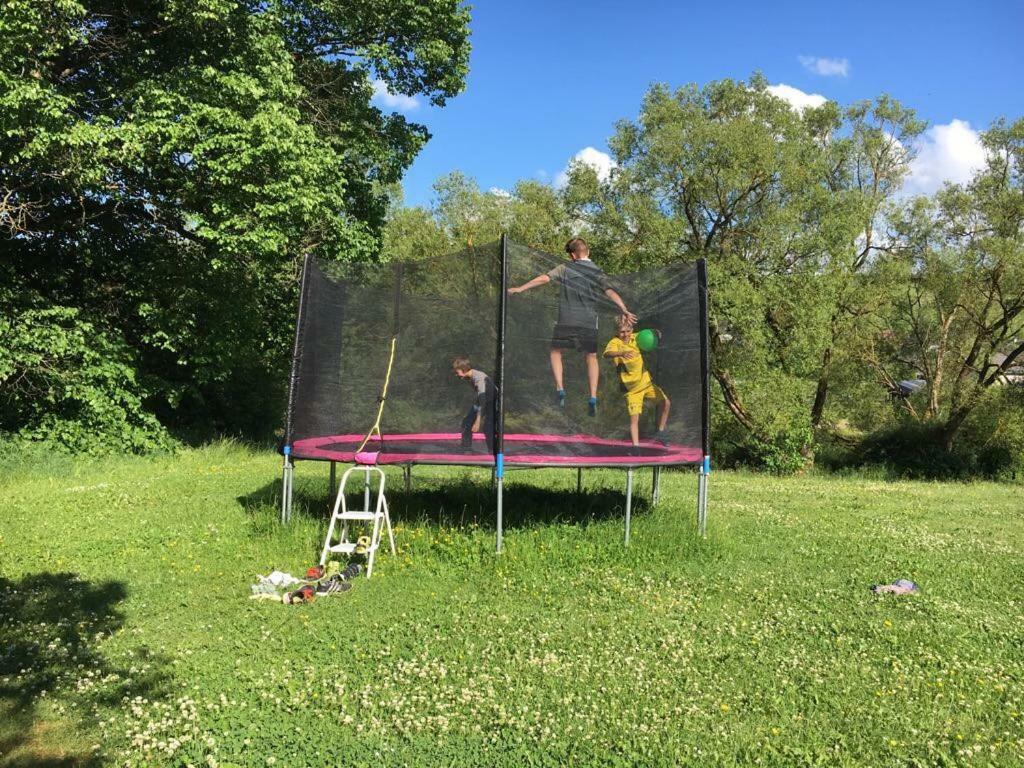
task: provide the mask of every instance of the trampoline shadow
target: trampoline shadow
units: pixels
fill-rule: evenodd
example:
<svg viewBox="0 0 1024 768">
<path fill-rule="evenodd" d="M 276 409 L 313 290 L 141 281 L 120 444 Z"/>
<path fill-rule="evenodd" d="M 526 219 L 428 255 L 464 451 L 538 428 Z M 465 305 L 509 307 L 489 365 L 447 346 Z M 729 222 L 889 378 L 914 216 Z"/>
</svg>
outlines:
<svg viewBox="0 0 1024 768">
<path fill-rule="evenodd" d="M 583 525 L 623 517 L 625 508 L 624 491 L 609 487 L 586 489 L 579 492 L 572 489 L 542 487 L 525 483 L 513 482 L 505 486 L 503 512 L 505 530 L 557 524 Z M 496 496 L 489 483 L 473 483 L 467 479 L 431 486 L 388 492 L 392 520 L 459 528 L 469 526 L 492 530 L 496 529 Z M 634 495 L 632 503 L 633 514 L 642 514 L 648 509 L 648 499 Z"/>
<path fill-rule="evenodd" d="M 490 481 L 467 478 L 414 478 L 410 490 L 406 490 L 391 477 L 386 491 L 392 523 L 412 523 L 457 528 L 475 527 L 486 530 L 496 530 L 496 495 Z M 505 530 L 555 524 L 584 525 L 623 517 L 625 508 L 625 490 L 614 487 L 585 488 L 578 492 L 571 488 L 550 488 L 513 479 L 505 485 L 503 511 Z M 249 494 L 237 497 L 237 502 L 246 510 L 261 533 L 279 523 L 282 483 L 278 479 Z M 325 481 L 296 482 L 293 488 L 293 517 L 327 521 L 333 500 Z M 649 494 L 635 492 L 632 499 L 632 514 L 644 514 L 650 507 Z M 362 507 L 361 490 L 348 494 L 350 505 Z M 276 513 L 268 516 L 268 507 Z"/>
</svg>

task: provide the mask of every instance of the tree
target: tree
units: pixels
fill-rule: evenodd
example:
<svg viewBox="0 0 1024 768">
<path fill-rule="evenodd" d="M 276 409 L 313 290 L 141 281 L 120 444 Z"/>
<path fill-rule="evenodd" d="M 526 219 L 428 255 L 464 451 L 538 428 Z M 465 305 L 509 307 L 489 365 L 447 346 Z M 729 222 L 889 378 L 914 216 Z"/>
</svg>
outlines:
<svg viewBox="0 0 1024 768">
<path fill-rule="evenodd" d="M 4 0 L 0 13 L 0 226 L 4 231 L 0 269 L 18 305 L 3 308 L 10 313 L 60 306 L 71 308 L 126 345 L 158 413 L 171 424 L 191 415 L 226 430 L 260 426 L 275 415 L 288 354 L 299 262 L 308 250 L 334 260 L 374 258 L 387 209 L 389 190 L 429 136 L 425 128 L 370 104 L 375 86 L 408 95 L 421 94 L 439 106 L 462 89 L 468 62 L 468 10 L 457 0 L 271 0 L 267 3 L 220 0 Z"/>
<path fill-rule="evenodd" d="M 765 79 L 756 75 L 749 82 L 723 81 L 671 90 L 658 84 L 645 95 L 638 120 L 620 122 L 610 144 L 617 167 L 604 184 L 587 167 L 574 168 L 566 197 L 572 215 L 589 223 L 594 239 L 622 267 L 646 266 L 686 258 L 707 258 L 709 264 L 712 371 L 725 406 L 743 432 L 765 446 L 802 442 L 807 453 L 812 429 L 823 417 L 834 356 L 857 303 L 854 277 L 878 246 L 872 235 L 883 203 L 898 185 L 908 157 L 900 142 L 921 129 L 913 115 L 889 99 L 857 105 L 843 113 L 834 102 L 800 112 L 770 93 Z"/>
<path fill-rule="evenodd" d="M 924 381 L 923 405 L 917 406 L 910 397 L 902 401 L 904 409 L 917 420 L 937 426 L 942 448 L 951 451 L 966 420 L 982 401 L 987 390 L 1003 382 L 1006 372 L 1024 360 L 1024 125 L 1023 119 L 1011 124 L 998 122 L 982 135 L 987 157 L 986 165 L 968 185 L 949 185 L 933 198 L 919 198 L 908 202 L 891 216 L 895 243 L 891 256 L 876 267 L 878 281 L 899 286 L 892 304 L 875 312 L 876 331 L 866 357 L 883 381 L 893 387 L 900 378 L 920 376 Z"/>
</svg>

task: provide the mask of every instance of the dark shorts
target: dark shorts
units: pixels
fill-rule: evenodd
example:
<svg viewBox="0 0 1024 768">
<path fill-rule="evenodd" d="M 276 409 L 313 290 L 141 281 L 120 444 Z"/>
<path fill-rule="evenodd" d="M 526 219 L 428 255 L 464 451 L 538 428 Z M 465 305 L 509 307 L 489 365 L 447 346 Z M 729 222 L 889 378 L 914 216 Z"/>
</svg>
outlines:
<svg viewBox="0 0 1024 768">
<path fill-rule="evenodd" d="M 551 340 L 551 347 L 559 349 L 577 349 L 585 353 L 597 354 L 597 329 L 593 327 L 585 327 L 556 324 L 554 328 Z"/>
</svg>

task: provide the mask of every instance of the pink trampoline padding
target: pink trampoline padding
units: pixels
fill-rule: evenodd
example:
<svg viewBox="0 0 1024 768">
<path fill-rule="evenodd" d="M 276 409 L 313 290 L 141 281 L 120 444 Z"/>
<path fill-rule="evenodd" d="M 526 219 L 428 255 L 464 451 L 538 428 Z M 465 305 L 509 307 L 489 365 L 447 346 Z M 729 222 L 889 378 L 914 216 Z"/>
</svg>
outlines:
<svg viewBox="0 0 1024 768">
<path fill-rule="evenodd" d="M 654 441 L 641 441 L 636 455 L 630 442 L 587 435 L 558 436 L 551 435 L 505 434 L 505 464 L 513 466 L 570 466 L 621 465 L 625 466 L 699 464 L 704 455 L 699 447 L 671 444 L 664 446 Z M 347 463 L 363 463 L 359 456 L 375 454 L 377 464 L 433 463 L 478 466 L 492 466 L 495 458 L 486 451 L 484 435 L 478 433 L 474 437 L 474 450 L 460 450 L 460 434 L 454 433 L 385 434 L 382 441 L 373 440 L 368 445 L 380 449 L 356 454 L 355 450 L 363 441 L 365 435 L 338 435 L 309 438 L 296 441 L 292 446 L 292 457 L 299 459 L 327 460 Z"/>
</svg>

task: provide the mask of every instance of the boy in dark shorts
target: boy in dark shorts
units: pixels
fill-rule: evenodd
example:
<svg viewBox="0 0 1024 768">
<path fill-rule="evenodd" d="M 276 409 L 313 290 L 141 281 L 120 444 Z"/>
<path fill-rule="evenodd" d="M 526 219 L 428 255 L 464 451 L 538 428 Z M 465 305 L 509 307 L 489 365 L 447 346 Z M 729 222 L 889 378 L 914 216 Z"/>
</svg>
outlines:
<svg viewBox="0 0 1024 768">
<path fill-rule="evenodd" d="M 495 389 L 489 376 L 483 372 L 473 368 L 468 357 L 460 356 L 451 360 L 454 374 L 467 381 L 473 388 L 476 395 L 461 424 L 461 448 L 466 449 L 472 448 L 473 432 L 482 431 L 489 451 L 493 454 L 494 442 L 494 429 L 493 418 Z"/>
<path fill-rule="evenodd" d="M 589 257 L 589 248 L 583 239 L 577 237 L 568 241 L 564 249 L 571 259 L 569 263 L 561 264 L 523 284 L 509 289 L 509 294 L 517 294 L 555 280 L 559 287 L 558 318 L 552 334 L 550 349 L 550 362 L 556 389 L 556 401 L 559 407 L 564 407 L 565 396 L 562 353 L 564 349 L 576 349 L 583 352 L 586 361 L 590 394 L 588 411 L 592 417 L 597 414 L 597 394 L 600 371 L 597 354 L 598 302 L 605 295 L 627 316 L 635 322 L 636 316 L 627 309 L 621 297 L 611 286 L 605 274 Z"/>
</svg>

